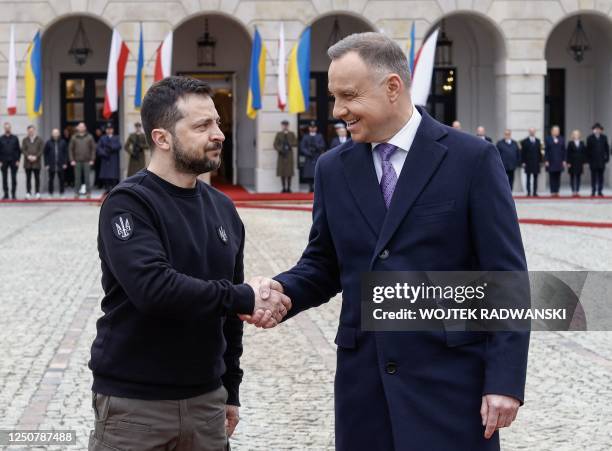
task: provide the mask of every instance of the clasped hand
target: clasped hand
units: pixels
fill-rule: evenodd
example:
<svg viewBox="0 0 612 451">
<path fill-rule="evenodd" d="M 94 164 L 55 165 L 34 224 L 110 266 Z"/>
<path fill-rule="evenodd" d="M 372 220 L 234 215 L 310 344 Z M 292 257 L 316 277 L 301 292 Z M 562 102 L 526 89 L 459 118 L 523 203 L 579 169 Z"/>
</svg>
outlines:
<svg viewBox="0 0 612 451">
<path fill-rule="evenodd" d="M 284 294 L 282 285 L 277 281 L 269 278 L 261 277 L 255 277 L 248 282 L 255 294 L 255 303 L 252 315 L 239 315 L 240 319 L 261 328 L 272 328 L 279 324 L 291 308 L 291 300 Z"/>
</svg>

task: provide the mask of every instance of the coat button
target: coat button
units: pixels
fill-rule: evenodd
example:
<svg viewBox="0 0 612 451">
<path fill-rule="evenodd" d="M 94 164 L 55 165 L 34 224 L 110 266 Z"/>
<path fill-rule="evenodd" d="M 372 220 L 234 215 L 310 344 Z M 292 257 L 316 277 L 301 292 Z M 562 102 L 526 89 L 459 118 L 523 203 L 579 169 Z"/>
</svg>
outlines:
<svg viewBox="0 0 612 451">
<path fill-rule="evenodd" d="M 388 362 L 386 365 L 386 373 L 392 375 L 396 373 L 397 371 L 397 364 L 394 362 Z"/>
<path fill-rule="evenodd" d="M 388 249 L 384 249 L 379 255 L 379 258 L 383 260 L 387 259 L 389 257 L 389 253 L 390 254 Z"/>
</svg>

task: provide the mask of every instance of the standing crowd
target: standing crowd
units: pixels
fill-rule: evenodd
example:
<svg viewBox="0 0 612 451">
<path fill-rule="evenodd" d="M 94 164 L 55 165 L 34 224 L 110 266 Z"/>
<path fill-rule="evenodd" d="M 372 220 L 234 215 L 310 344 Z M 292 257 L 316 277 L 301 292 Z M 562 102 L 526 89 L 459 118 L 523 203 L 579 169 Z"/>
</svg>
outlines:
<svg viewBox="0 0 612 451">
<path fill-rule="evenodd" d="M 0 161 L 2 177 L 3 199 L 17 199 L 17 175 L 19 167 L 23 166 L 26 176 L 26 199 L 41 199 L 41 172 L 43 168 L 47 172 L 48 194 L 53 197 L 57 180 L 58 196 L 63 196 L 67 186 L 74 188 L 74 198 L 79 198 L 81 193 L 90 199 L 92 184 L 92 169 L 94 174 L 94 185 L 108 193 L 120 180 L 120 152 L 122 148 L 129 154 L 129 159 L 127 175 L 131 176 L 145 167 L 145 152 L 148 148 L 141 123 L 134 124 L 136 130 L 131 133 L 123 147 L 112 122 L 107 123 L 103 129 L 98 129 L 93 135 L 89 132 L 85 123 L 81 122 L 76 127 L 73 134 L 68 127 L 64 132 L 63 137 L 58 128 L 53 129 L 50 137 L 46 142 L 38 135 L 35 125 L 28 125 L 26 135 L 21 142 L 12 132 L 12 125 L 6 121 L 4 125 L 4 132 L 0 138 Z"/>
<path fill-rule="evenodd" d="M 530 128 L 526 137 L 520 143 L 512 139 L 511 130 L 505 129 L 503 139 L 499 140 L 496 145 L 506 171 L 511 190 L 514 183 L 514 173 L 517 168 L 522 167 L 525 171 L 528 196 L 537 196 L 537 181 L 542 165 L 549 174 L 550 193 L 552 197 L 558 197 L 561 184 L 561 175 L 567 168 L 570 178 L 570 184 L 573 197 L 579 197 L 581 179 L 585 164 L 589 166 L 591 177 L 591 196 L 603 196 L 604 176 L 605 167 L 610 157 L 610 149 L 607 136 L 603 133 L 604 127 L 599 123 L 595 123 L 592 128 L 592 133 L 583 142 L 580 130 L 573 130 L 567 143 L 561 134 L 559 126 L 553 125 L 550 130 L 550 135 L 544 139 L 544 143 L 536 136 L 536 128 Z M 476 135 L 482 139 L 493 142 L 487 135 L 484 127 L 479 126 L 476 131 Z M 455 121 L 452 127 L 460 129 L 461 125 L 459 121 Z"/>
</svg>

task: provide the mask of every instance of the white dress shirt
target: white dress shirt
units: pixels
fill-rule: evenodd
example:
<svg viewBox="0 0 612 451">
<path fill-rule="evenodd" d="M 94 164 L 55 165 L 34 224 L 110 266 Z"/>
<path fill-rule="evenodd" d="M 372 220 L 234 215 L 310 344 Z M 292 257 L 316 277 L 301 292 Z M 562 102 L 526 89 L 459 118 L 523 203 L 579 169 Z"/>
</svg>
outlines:
<svg viewBox="0 0 612 451">
<path fill-rule="evenodd" d="M 399 178 L 402 169 L 408 153 L 411 147 L 422 118 L 416 107 L 413 107 L 413 112 L 409 121 L 387 142 L 397 147 L 397 149 L 389 159 L 392 164 L 398 178 Z M 376 146 L 381 143 L 372 143 L 372 148 L 373 160 L 378 180 L 380 182 L 382 175 L 382 161 L 379 152 L 375 151 Z"/>
</svg>

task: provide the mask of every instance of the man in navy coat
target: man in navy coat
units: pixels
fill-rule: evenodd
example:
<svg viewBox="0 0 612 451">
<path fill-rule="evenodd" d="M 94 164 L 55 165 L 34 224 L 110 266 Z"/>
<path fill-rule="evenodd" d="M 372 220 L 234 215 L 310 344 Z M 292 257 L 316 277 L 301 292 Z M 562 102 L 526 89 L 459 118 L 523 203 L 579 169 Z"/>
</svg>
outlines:
<svg viewBox="0 0 612 451">
<path fill-rule="evenodd" d="M 504 139 L 498 141 L 496 145 L 501 157 L 504 168 L 506 172 L 511 191 L 513 187 L 515 170 L 521 163 L 519 144 L 511 138 L 511 130 L 507 129 L 504 132 Z"/>
<path fill-rule="evenodd" d="M 343 451 L 474 451 L 499 450 L 498 429 L 511 425 L 523 401 L 529 337 L 528 333 L 420 332 L 366 332 L 361 329 L 360 277 L 368 271 L 454 271 L 475 270 L 526 271 L 526 262 L 513 200 L 499 153 L 491 143 L 442 125 L 411 103 L 409 66 L 403 51 L 393 40 L 377 32 L 350 35 L 330 48 L 329 90 L 335 97 L 334 116 L 346 122 L 353 139 L 321 156 L 316 167 L 313 222 L 307 247 L 297 265 L 271 280 L 260 278 L 258 291 L 262 297 L 271 289 L 283 290 L 294 302 L 288 317 L 323 303 L 342 291 L 342 307 L 336 341 L 338 347 L 335 386 L 335 427 L 336 449 Z M 246 320 L 257 325 L 264 312 L 257 312 Z"/>
</svg>

